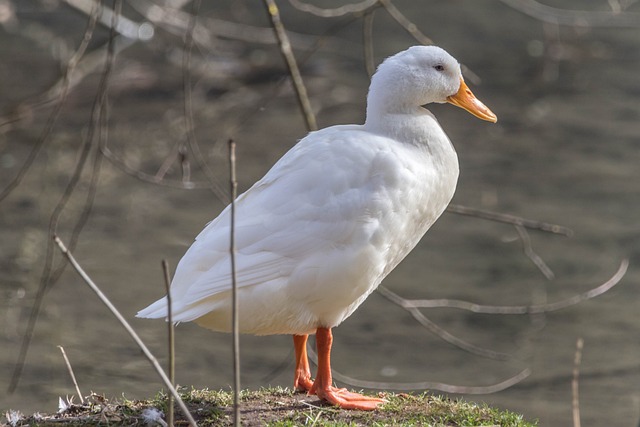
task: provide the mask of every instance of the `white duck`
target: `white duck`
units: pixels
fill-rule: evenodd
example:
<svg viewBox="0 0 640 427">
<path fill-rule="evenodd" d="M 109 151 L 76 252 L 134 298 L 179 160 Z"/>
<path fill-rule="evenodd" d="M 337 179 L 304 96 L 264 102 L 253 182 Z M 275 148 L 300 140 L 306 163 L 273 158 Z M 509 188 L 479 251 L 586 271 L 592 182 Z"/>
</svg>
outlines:
<svg viewBox="0 0 640 427">
<path fill-rule="evenodd" d="M 333 387 L 330 367 L 331 331 L 349 316 L 414 247 L 445 209 L 454 194 L 459 171 L 455 150 L 434 116 L 422 106 L 433 102 L 454 104 L 485 120 L 496 122 L 496 116 L 474 96 L 463 81 L 459 63 L 443 49 L 433 46 L 415 46 L 386 59 L 372 78 L 367 101 L 367 112 L 365 125 L 339 125 L 310 133 L 281 158 L 265 176 L 236 199 L 236 259 L 240 332 L 258 335 L 293 334 L 296 360 L 294 386 L 340 407 L 352 409 L 374 409 L 384 400 Z M 219 216 L 206 226 L 178 264 L 171 288 L 174 322 L 192 321 L 215 331 L 231 331 L 231 277 L 229 253 L 230 211 L 228 206 Z M 318 354 L 318 373 L 312 381 L 306 352 L 307 335 L 315 333 Z M 165 318 L 167 313 L 166 297 L 137 313 L 140 318 Z"/>
</svg>

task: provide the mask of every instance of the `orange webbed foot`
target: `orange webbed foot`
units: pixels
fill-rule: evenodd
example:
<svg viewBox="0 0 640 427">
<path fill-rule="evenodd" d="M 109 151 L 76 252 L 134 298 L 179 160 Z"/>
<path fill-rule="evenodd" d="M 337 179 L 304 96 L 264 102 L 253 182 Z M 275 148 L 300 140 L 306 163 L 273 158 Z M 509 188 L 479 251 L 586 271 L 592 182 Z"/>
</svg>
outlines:
<svg viewBox="0 0 640 427">
<path fill-rule="evenodd" d="M 294 379 L 294 390 L 302 392 L 309 392 L 313 385 L 313 381 L 312 381 L 310 372 L 296 371 L 296 375 Z"/>
<path fill-rule="evenodd" d="M 314 394 L 321 399 L 341 408 L 355 410 L 374 410 L 387 401 L 385 399 L 361 395 L 360 393 L 351 392 L 344 388 L 339 388 L 331 386 L 328 387 L 315 389 L 312 387 L 308 394 Z"/>
<path fill-rule="evenodd" d="M 367 410 L 374 410 L 387 401 L 383 399 L 366 396 L 357 393 L 351 392 L 343 388 L 333 387 L 330 363 L 330 354 L 332 343 L 332 334 L 330 328 L 318 328 L 316 332 L 316 341 L 318 352 L 318 370 L 316 378 L 311 388 L 309 389 L 308 394 L 317 396 L 321 399 L 339 407 L 344 409 Z"/>
</svg>

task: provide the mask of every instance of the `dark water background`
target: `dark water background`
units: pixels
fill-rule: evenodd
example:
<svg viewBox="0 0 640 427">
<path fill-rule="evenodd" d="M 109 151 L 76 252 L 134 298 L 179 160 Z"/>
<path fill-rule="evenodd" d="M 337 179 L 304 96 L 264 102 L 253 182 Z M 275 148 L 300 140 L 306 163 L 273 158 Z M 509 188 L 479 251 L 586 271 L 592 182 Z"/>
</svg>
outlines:
<svg viewBox="0 0 640 427">
<path fill-rule="evenodd" d="M 458 150 L 462 173 L 454 202 L 561 224 L 575 230 L 572 239 L 531 231 L 532 244 L 557 276 L 548 282 L 522 253 L 515 229 L 509 226 L 446 213 L 417 248 L 383 284 L 406 298 L 455 298 L 500 305 L 560 300 L 590 289 L 611 277 L 623 258 L 630 258 L 630 270 L 620 285 L 601 297 L 543 317 L 480 315 L 452 309 L 423 310 L 424 314 L 448 331 L 472 343 L 516 356 L 509 362 L 486 359 L 457 349 L 422 329 L 408 313 L 375 294 L 335 332 L 334 368 L 355 378 L 376 381 L 431 381 L 474 386 L 497 383 L 528 367 L 533 373 L 518 385 L 491 395 L 466 397 L 518 411 L 546 426 L 571 425 L 571 378 L 576 338 L 585 339 L 580 381 L 581 412 L 584 426 L 637 426 L 640 414 L 639 268 L 640 144 L 640 34 L 638 25 L 615 27 L 623 16 L 602 27 L 575 27 L 544 24 L 499 1 L 397 1 L 395 5 L 425 33 L 471 69 L 482 81 L 466 77 L 474 91 L 500 118 L 494 126 L 447 105 L 433 108 Z M 18 390 L 12 396 L 5 393 L 44 265 L 49 218 L 71 176 L 90 123 L 91 108 L 100 80 L 96 71 L 73 88 L 50 137 L 25 179 L 0 206 L 0 409 L 55 411 L 58 397 L 75 393 L 57 346 L 64 346 L 83 390 L 141 399 L 161 388 L 147 361 L 93 294 L 69 268 L 46 296 Z M 134 319 L 135 312 L 163 294 L 161 258 L 175 265 L 196 233 L 224 207 L 209 190 L 185 190 L 146 183 L 126 174 L 105 159 L 101 167 L 95 203 L 75 251 L 78 260 L 135 327 L 160 359 L 166 360 L 164 323 Z M 212 173 L 226 186 L 226 139 L 237 140 L 240 189 L 246 189 L 306 132 L 290 86 L 280 83 L 285 72 L 275 46 L 216 38 L 208 45 L 197 44 L 191 61 L 195 132 Z M 118 56 L 111 79 L 109 145 L 131 167 L 154 175 L 184 135 L 182 117 L 182 38 L 158 27 L 154 39 L 127 47 Z M 4 20 L 0 35 L 0 109 L 5 123 L 20 104 L 47 90 L 60 76 L 60 58 L 70 58 L 63 46 L 78 46 L 87 17 L 56 0 L 13 2 L 16 20 Z M 367 79 L 362 58 L 362 22 L 352 17 L 322 19 L 297 11 L 282 1 L 283 19 L 298 45 L 328 34 L 316 51 L 296 50 L 320 126 L 363 122 Z M 177 335 L 177 376 L 179 384 L 226 389 L 231 382 L 230 337 L 183 323 Z M 291 337 L 246 337 L 242 337 L 242 381 L 244 387 L 291 384 Z M 13 178 L 41 133 L 52 107 L 22 108 L 23 120 L 0 127 L 0 190 Z M 373 22 L 376 61 L 416 43 L 411 37 L 381 9 Z M 268 27 L 263 9 L 250 2 L 218 2 L 215 10 L 202 10 L 203 17 Z M 60 221 L 59 234 L 67 240 L 82 210 L 94 164 L 92 153 L 89 164 Z M 606 12 L 617 1 L 546 1 L 551 6 Z M 104 27 L 99 27 L 88 51 L 97 52 L 108 39 Z M 205 180 L 194 158 L 190 157 L 193 180 Z M 180 169 L 174 161 L 166 179 L 180 180 Z M 127 6 L 125 14 L 138 23 L 144 19 Z M 624 18 L 640 13 L 637 3 L 625 12 Z"/>
</svg>

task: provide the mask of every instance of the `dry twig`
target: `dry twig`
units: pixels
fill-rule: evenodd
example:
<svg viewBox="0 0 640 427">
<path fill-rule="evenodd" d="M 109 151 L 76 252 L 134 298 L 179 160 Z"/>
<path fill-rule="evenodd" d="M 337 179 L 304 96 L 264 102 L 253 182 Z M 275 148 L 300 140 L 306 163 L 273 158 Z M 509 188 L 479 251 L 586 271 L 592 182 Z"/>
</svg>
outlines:
<svg viewBox="0 0 640 427">
<path fill-rule="evenodd" d="M 191 414 L 157 360 L 127 321 L 82 268 L 77 262 L 71 253 L 57 236 L 54 236 L 54 240 L 62 253 L 83 280 L 95 293 L 116 318 L 133 339 L 154 368 L 171 394 L 173 395 L 188 421 L 191 426 L 196 426 L 196 423 Z"/>
<path fill-rule="evenodd" d="M 412 22 L 393 4 L 391 0 L 379 0 L 379 2 L 394 20 L 400 25 L 419 43 L 423 45 L 430 45 L 434 44 L 433 40 L 428 37 L 418 29 L 418 27 Z"/>
<path fill-rule="evenodd" d="M 169 353 L 168 375 L 170 383 L 175 387 L 175 327 L 172 314 L 172 299 L 170 290 L 171 282 L 169 267 L 167 259 L 163 259 L 161 263 L 166 293 L 167 305 L 168 342 L 168 355 Z M 170 427 L 173 427 L 174 419 L 173 394 L 169 393 L 167 406 L 168 410 L 167 417 L 167 422 Z"/>
<path fill-rule="evenodd" d="M 82 404 L 84 404 L 84 399 L 80 390 L 73 370 L 69 360 L 63 347 L 59 345 L 58 347 L 60 350 L 62 354 L 69 373 L 79 398 Z"/>
<path fill-rule="evenodd" d="M 572 405 L 573 423 L 574 427 L 581 427 L 580 415 L 579 394 L 579 377 L 582 354 L 583 346 L 584 342 L 582 338 L 578 338 L 576 342 L 576 349 L 574 361 L 572 384 Z"/>
<path fill-rule="evenodd" d="M 291 76 L 293 85 L 297 95 L 300 108 L 303 113 L 306 124 L 309 131 L 317 130 L 317 123 L 308 98 L 307 92 L 291 47 L 289 39 L 281 20 L 278 8 L 274 0 L 263 0 L 266 8 L 279 44 L 281 53 L 286 63 Z"/>
<path fill-rule="evenodd" d="M 239 341 L 239 322 L 236 271 L 236 263 L 235 256 L 236 252 L 235 241 L 235 202 L 237 191 L 235 144 L 233 140 L 229 140 L 230 185 L 231 203 L 230 245 L 229 247 L 231 267 L 232 289 L 232 338 L 234 385 L 234 426 L 240 426 L 240 405 L 239 401 L 240 385 L 240 364 Z"/>
</svg>

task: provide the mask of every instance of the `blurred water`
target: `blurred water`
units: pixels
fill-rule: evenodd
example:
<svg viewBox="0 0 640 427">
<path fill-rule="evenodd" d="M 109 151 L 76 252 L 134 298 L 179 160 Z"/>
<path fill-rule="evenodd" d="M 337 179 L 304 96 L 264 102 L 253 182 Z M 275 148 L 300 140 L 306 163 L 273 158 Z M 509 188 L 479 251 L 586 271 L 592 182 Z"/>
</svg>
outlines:
<svg viewBox="0 0 640 427">
<path fill-rule="evenodd" d="M 447 213 L 384 285 L 407 298 L 458 298 L 486 304 L 522 304 L 563 299 L 594 287 L 612 275 L 622 258 L 629 257 L 632 263 L 624 282 L 602 297 L 550 315 L 530 317 L 477 315 L 450 309 L 423 310 L 430 319 L 454 334 L 477 345 L 515 355 L 509 362 L 491 360 L 461 351 L 424 331 L 409 314 L 375 294 L 335 332 L 334 369 L 356 378 L 375 381 L 429 381 L 478 386 L 499 382 L 529 366 L 532 376 L 508 390 L 485 396 L 467 396 L 539 418 L 542 426 L 571 424 L 571 375 L 576 338 L 586 340 L 579 384 L 583 425 L 636 426 L 640 414 L 638 317 L 639 155 L 638 146 L 640 40 L 637 28 L 558 28 L 540 23 L 499 2 L 396 2 L 397 6 L 425 33 L 463 62 L 483 82 L 469 83 L 475 93 L 500 117 L 492 126 L 448 105 L 433 108 L 460 154 L 461 178 L 454 202 L 562 224 L 576 231 L 572 239 L 531 232 L 532 245 L 557 275 L 549 283 L 523 254 L 513 227 Z M 165 353 L 165 324 L 134 319 L 134 313 L 164 293 L 159 260 L 166 257 L 174 266 L 196 233 L 224 207 L 208 190 L 180 190 L 143 182 L 104 162 L 94 206 L 76 251 L 77 258 L 163 361 Z M 192 62 L 196 134 L 217 179 L 226 180 L 225 141 L 231 136 L 237 141 L 241 190 L 256 180 L 306 131 L 290 88 L 278 84 L 284 73 L 281 58 L 273 46 L 221 40 L 212 49 L 199 45 Z M 45 299 L 19 389 L 12 395 L 0 388 L 0 409 L 54 411 L 59 396 L 75 393 L 57 346 L 65 347 L 83 392 L 95 391 L 112 396 L 145 397 L 159 389 L 159 381 L 126 334 L 69 268 Z M 21 185 L 0 205 L 0 316 L 0 385 L 8 383 L 44 263 L 48 220 L 73 170 L 82 138 L 86 134 L 99 76 L 93 73 L 71 92 L 50 139 Z M 113 151 L 125 157 L 128 165 L 154 175 L 182 135 L 181 39 L 157 28 L 154 40 L 122 50 L 112 76 L 109 140 Z M 0 29 L 0 109 L 6 115 L 20 102 L 43 92 L 60 76 L 57 57 L 69 58 L 62 43 L 75 47 L 81 38 L 86 17 L 59 3 L 23 2 L 17 10 L 17 21 Z M 332 35 L 303 65 L 303 70 L 320 126 L 363 121 L 367 79 L 361 57 L 361 22 L 343 18 L 323 21 L 282 5 L 283 21 L 293 32 Z M 231 383 L 230 337 L 187 324 L 179 325 L 177 373 L 179 384 L 224 389 Z M 290 337 L 242 337 L 243 386 L 290 385 L 292 365 L 281 367 L 292 357 Z M 24 109 L 24 120 L 0 128 L 0 182 L 3 188 L 15 174 L 39 136 L 51 108 Z M 376 61 L 415 42 L 381 10 L 374 21 Z M 266 26 L 263 10 L 238 1 L 202 15 Z M 66 240 L 82 208 L 88 185 L 87 173 L 60 222 L 61 235 Z M 605 10 L 607 2 L 573 2 L 576 9 Z M 99 29 L 90 51 L 106 42 L 106 31 Z M 180 180 L 180 168 L 174 163 L 167 178 Z M 194 162 L 190 165 L 196 180 L 205 179 Z M 126 8 L 129 18 L 140 21 L 140 16 Z M 304 36 L 294 37 L 295 43 L 307 43 Z"/>
</svg>

